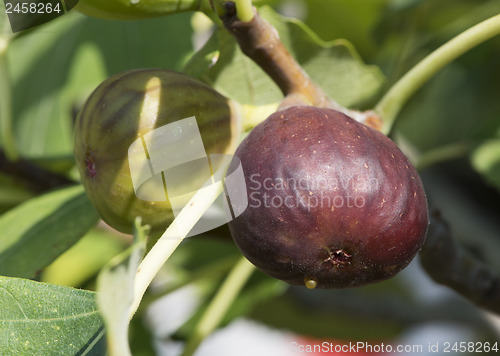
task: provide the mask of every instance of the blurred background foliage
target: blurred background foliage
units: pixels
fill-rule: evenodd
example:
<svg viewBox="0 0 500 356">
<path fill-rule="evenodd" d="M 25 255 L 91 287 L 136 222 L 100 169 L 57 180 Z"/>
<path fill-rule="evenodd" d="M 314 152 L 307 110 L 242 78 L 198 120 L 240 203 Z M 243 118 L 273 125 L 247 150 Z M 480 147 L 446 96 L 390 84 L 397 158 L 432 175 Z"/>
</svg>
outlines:
<svg viewBox="0 0 500 356">
<path fill-rule="evenodd" d="M 73 11 L 57 20 L 20 35 L 11 42 L 8 52 L 8 75 L 12 84 L 14 137 L 21 156 L 50 173 L 77 181 L 72 154 L 72 124 L 78 109 L 91 91 L 109 75 L 128 69 L 156 67 L 188 72 L 210 83 L 225 94 L 241 99 L 246 115 L 268 115 L 280 99 L 279 91 L 256 69 L 243 71 L 241 55 L 230 41 L 211 27 L 204 15 L 187 13 L 146 20 L 120 21 L 95 19 Z M 500 41 L 498 37 L 479 46 L 448 66 L 421 89 L 407 104 L 399 116 L 392 136 L 420 169 L 431 206 L 440 210 L 456 237 L 476 256 L 500 271 L 500 111 Z M 496 0 L 279 0 L 255 2 L 272 6 L 276 12 L 302 20 L 317 36 L 297 30 L 301 25 L 290 23 L 282 28 L 284 40 L 297 57 L 312 47 L 326 62 L 303 65 L 317 76 L 330 79 L 325 88 L 335 99 L 346 105 L 361 109 L 371 108 L 385 91 L 409 69 L 433 50 L 470 26 L 500 12 L 500 2 Z M 241 316 L 281 329 L 316 338 L 394 340 L 421 326 L 443 324 L 464 326 L 474 340 L 493 340 L 499 336 L 499 326 L 471 303 L 429 280 L 416 262 L 393 280 L 353 290 L 315 291 L 293 288 L 256 272 L 226 317 L 224 325 Z M 189 334 L 225 276 L 240 254 L 232 242 L 225 227 L 184 242 L 168 262 L 132 325 L 131 338 L 134 355 L 148 355 L 152 349 L 147 335 L 162 340 L 182 340 Z M 36 278 L 50 283 L 94 289 L 96 272 L 113 256 L 130 244 L 130 237 L 118 234 L 101 223 L 91 229 L 76 243 L 75 238 L 57 251 L 68 250 L 47 267 L 41 265 Z M 22 213 L 16 214 L 22 203 L 45 192 L 32 188 L 38 177 L 13 168 L 2 154 L 0 158 L 0 211 L 6 212 L 0 222 L 23 224 Z M 158 303 L 161 297 L 193 286 L 196 296 L 195 305 L 178 325 L 162 333 L 153 327 L 146 307 Z M 255 98 L 234 89 L 237 73 L 248 73 L 246 80 L 265 96 Z M 361 87 L 351 84 L 352 72 L 357 74 L 356 81 L 370 83 Z M 0 239 L 0 261 L 7 256 Z M 343 78 L 344 70 L 352 71 Z"/>
</svg>

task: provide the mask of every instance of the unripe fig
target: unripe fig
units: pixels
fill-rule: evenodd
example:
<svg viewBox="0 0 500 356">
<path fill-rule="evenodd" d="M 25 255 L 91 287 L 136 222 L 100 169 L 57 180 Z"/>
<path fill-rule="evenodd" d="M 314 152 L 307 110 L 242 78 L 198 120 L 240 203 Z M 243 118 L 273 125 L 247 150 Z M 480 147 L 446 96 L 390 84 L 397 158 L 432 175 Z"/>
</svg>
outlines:
<svg viewBox="0 0 500 356">
<path fill-rule="evenodd" d="M 229 224 L 233 239 L 246 257 L 254 264 L 269 275 L 295 285 L 305 285 L 309 288 L 338 288 L 359 286 L 391 277 L 408 265 L 423 245 L 428 224 L 426 196 L 418 174 L 407 158 L 392 141 L 381 133 L 335 110 L 304 106 L 297 106 L 275 113 L 253 129 L 240 145 L 235 154 L 241 162 L 245 176 L 248 198 L 248 209 Z"/>
<path fill-rule="evenodd" d="M 150 225 L 152 233 L 163 232 L 174 217 L 170 200 L 165 198 L 165 192 L 161 186 L 163 195 L 151 201 L 140 199 L 134 189 L 129 162 L 129 149 L 134 142 L 139 142 L 147 134 L 163 126 L 185 118 L 195 117 L 206 154 L 233 152 L 236 145 L 236 140 L 239 136 L 239 120 L 232 102 L 208 86 L 199 81 L 180 73 L 159 69 L 145 69 L 124 72 L 110 77 L 97 87 L 84 104 L 77 117 L 75 125 L 74 152 L 81 179 L 91 201 L 105 222 L 121 232 L 132 233 L 135 216 L 142 216 L 142 223 Z M 185 181 L 200 180 L 200 184 L 206 179 L 206 175 L 200 176 L 193 174 L 185 177 Z M 167 159 L 170 153 L 161 151 L 160 156 Z M 151 152 L 147 152 L 148 160 L 151 160 Z M 184 136 L 179 136 L 178 140 L 182 141 Z M 175 146 L 179 150 L 183 150 L 181 146 Z"/>
<path fill-rule="evenodd" d="M 156 17 L 187 11 L 194 11 L 199 10 L 201 5 L 199 0 L 105 0 L 79 0 L 75 9 L 87 15 L 99 18 L 115 20 L 130 20 Z"/>
</svg>

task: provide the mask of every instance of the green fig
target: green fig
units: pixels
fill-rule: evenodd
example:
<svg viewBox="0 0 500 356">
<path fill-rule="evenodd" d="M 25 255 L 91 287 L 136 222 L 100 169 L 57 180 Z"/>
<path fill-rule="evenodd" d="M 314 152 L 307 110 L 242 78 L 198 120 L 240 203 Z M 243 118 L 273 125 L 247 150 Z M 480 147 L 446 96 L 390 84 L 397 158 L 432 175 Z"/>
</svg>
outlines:
<svg viewBox="0 0 500 356">
<path fill-rule="evenodd" d="M 91 201 L 104 221 L 117 230 L 126 233 L 132 233 L 134 219 L 140 215 L 144 224 L 149 224 L 153 233 L 163 232 L 174 218 L 171 202 L 162 189 L 163 196 L 147 200 L 140 198 L 134 186 L 135 167 L 131 167 L 129 151 L 136 143 L 143 151 L 141 142 L 147 134 L 167 125 L 188 118 L 195 119 L 201 136 L 202 146 L 207 155 L 233 153 L 240 131 L 237 110 L 233 102 L 202 82 L 180 73 L 161 69 L 144 69 L 124 72 L 112 76 L 99 85 L 89 97 L 79 112 L 75 123 L 74 146 L 74 154 L 83 184 Z M 198 180 L 198 187 L 206 179 L 206 175 L 191 172 L 190 176 L 185 177 L 186 183 Z M 169 155 L 176 156 L 174 150 L 160 153 L 168 159 Z M 145 163 L 147 152 L 145 148 L 143 152 Z"/>
<path fill-rule="evenodd" d="M 181 12 L 203 10 L 203 6 L 209 6 L 207 1 L 193 0 L 80 0 L 75 9 L 87 15 L 99 18 L 115 20 L 130 20 L 157 17 Z"/>
</svg>

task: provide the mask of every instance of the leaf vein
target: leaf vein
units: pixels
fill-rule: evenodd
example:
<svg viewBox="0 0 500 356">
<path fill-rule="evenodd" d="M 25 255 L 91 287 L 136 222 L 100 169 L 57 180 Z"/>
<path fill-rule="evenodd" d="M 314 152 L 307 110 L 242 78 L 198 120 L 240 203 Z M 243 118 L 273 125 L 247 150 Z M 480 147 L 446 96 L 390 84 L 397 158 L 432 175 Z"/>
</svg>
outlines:
<svg viewBox="0 0 500 356">
<path fill-rule="evenodd" d="M 81 318 L 89 317 L 95 314 L 99 314 L 100 313 L 96 310 L 91 312 L 74 315 L 67 316 L 54 318 L 32 319 L 28 319 L 27 316 L 25 320 L 18 319 L 14 319 L 0 320 L 0 323 L 7 322 L 20 322 L 24 323 L 29 322 L 46 322 L 61 321 L 65 321 L 70 319 L 74 319 Z"/>
<path fill-rule="evenodd" d="M 21 301 L 18 301 L 15 295 L 6 288 L 4 287 L 0 287 L 3 289 L 4 289 L 7 294 L 11 296 L 11 297 L 17 304 L 25 319 L 28 319 L 28 317 L 24 311 L 24 310 L 20 302 Z"/>
</svg>

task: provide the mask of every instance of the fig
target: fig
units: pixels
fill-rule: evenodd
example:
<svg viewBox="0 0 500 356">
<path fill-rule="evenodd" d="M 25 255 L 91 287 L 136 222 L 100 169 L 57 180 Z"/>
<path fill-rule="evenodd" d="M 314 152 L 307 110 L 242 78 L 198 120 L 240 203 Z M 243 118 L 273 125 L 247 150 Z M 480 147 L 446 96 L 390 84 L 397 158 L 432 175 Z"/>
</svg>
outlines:
<svg viewBox="0 0 500 356">
<path fill-rule="evenodd" d="M 118 20 L 132 20 L 157 17 L 187 11 L 194 11 L 199 10 L 204 4 L 200 4 L 199 0 L 111 0 L 101 1 L 103 0 L 79 0 L 75 9 L 86 15 L 103 19 Z"/>
<path fill-rule="evenodd" d="M 132 233 L 134 219 L 141 215 L 143 224 L 149 224 L 153 234 L 163 232 L 173 219 L 172 205 L 164 190 L 165 178 L 162 172 L 153 174 L 160 180 L 160 196 L 156 199 L 157 190 L 150 191 L 152 199 L 144 199 L 136 194 L 132 175 L 137 173 L 130 164 L 129 150 L 138 143 L 146 168 L 152 157 L 143 144 L 145 135 L 158 133 L 158 141 L 161 145 L 165 138 L 159 134 L 157 129 L 186 118 L 195 119 L 199 130 L 197 136 L 202 141 L 201 148 L 203 155 L 234 152 L 239 134 L 239 116 L 233 102 L 202 82 L 180 73 L 161 69 L 144 69 L 129 71 L 117 74 L 107 79 L 93 91 L 80 110 L 75 122 L 74 145 L 74 154 L 82 182 L 91 201 L 104 221 L 115 229 L 125 233 Z M 191 170 L 189 175 L 182 177 L 187 183 L 196 180 L 202 182 L 206 180 L 206 175 L 197 175 L 196 171 Z M 178 157 L 170 145 L 170 152 L 166 147 L 159 153 L 160 158 Z M 186 137 L 179 134 L 177 138 L 179 144 L 173 148 L 183 151 L 182 142 Z"/>
<path fill-rule="evenodd" d="M 244 255 L 255 265 L 269 275 L 293 285 L 304 285 L 309 288 L 339 288 L 360 286 L 390 278 L 407 266 L 422 247 L 428 226 L 427 200 L 419 175 L 408 159 L 388 137 L 338 111 L 308 106 L 295 106 L 275 113 L 254 128 L 238 147 L 235 153 L 242 165 L 247 189 L 248 206 L 244 213 L 228 224 L 232 237 Z"/>
</svg>

